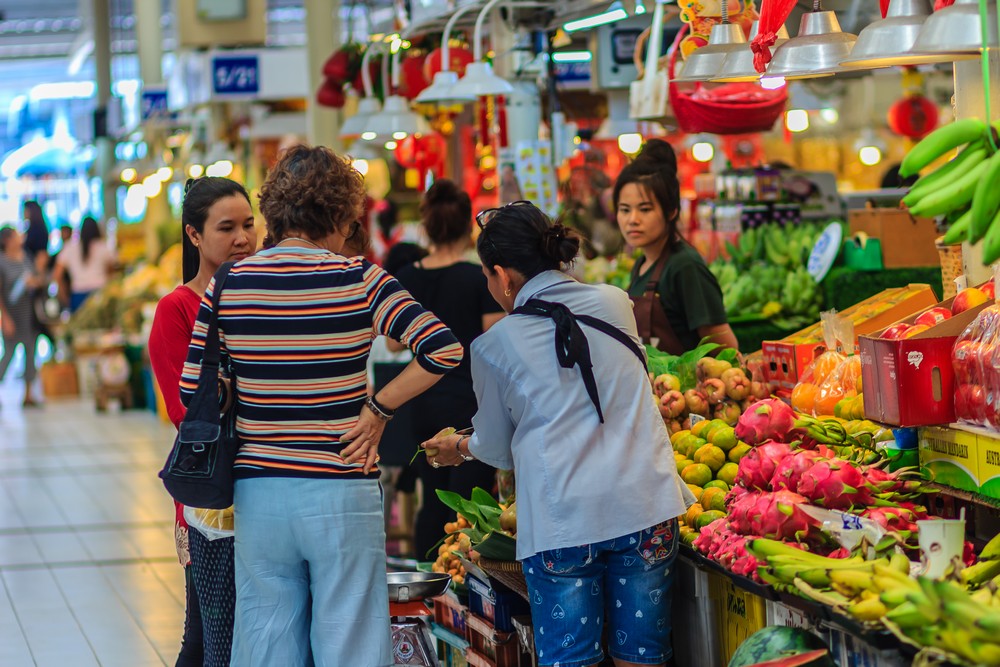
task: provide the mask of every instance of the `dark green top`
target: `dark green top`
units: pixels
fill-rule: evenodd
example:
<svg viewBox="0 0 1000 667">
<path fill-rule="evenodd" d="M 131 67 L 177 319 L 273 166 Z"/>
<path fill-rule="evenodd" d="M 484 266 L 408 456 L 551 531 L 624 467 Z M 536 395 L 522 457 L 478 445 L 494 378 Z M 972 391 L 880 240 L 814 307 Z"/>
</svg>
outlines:
<svg viewBox="0 0 1000 667">
<path fill-rule="evenodd" d="M 669 321 L 681 343 L 689 350 L 695 348 L 701 339 L 697 331 L 700 327 L 724 324 L 728 321 L 719 284 L 702 257 L 689 243 L 682 242 L 676 250 L 671 251 L 661 273 L 658 290 L 663 307 Z M 634 298 L 643 294 L 654 267 L 639 276 L 639 270 L 646 258 L 642 257 L 635 262 L 628 294 Z"/>
</svg>

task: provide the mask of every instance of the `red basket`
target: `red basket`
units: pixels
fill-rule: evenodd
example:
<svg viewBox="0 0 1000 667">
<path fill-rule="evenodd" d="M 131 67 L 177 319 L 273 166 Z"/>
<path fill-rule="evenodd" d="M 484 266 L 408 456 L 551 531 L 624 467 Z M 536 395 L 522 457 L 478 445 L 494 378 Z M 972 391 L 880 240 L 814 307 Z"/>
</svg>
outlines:
<svg viewBox="0 0 1000 667">
<path fill-rule="evenodd" d="M 687 133 L 738 134 L 769 131 L 784 112 L 788 97 L 786 86 L 772 91 L 764 89 L 755 83 L 733 83 L 711 88 L 697 82 L 693 91 L 682 91 L 673 81 L 679 43 L 688 29 L 686 24 L 678 33 L 672 48 L 669 65 L 670 84 L 668 89 L 670 105 L 680 129 Z M 727 97 L 738 96 L 742 93 L 749 99 L 745 101 L 712 99 L 713 94 L 718 95 L 723 92 Z"/>
</svg>

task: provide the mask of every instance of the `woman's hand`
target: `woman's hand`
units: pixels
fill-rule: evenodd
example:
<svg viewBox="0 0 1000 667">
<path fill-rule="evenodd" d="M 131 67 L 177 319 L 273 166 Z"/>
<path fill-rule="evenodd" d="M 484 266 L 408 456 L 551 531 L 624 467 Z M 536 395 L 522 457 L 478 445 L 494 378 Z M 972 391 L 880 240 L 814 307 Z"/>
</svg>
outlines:
<svg viewBox="0 0 1000 667">
<path fill-rule="evenodd" d="M 376 461 L 379 444 L 387 422 L 375 415 L 366 405 L 362 409 L 356 426 L 339 438 L 342 443 L 348 443 L 341 453 L 344 460 L 350 464 L 363 463 L 363 472 L 368 475 Z"/>
<path fill-rule="evenodd" d="M 428 462 L 434 467 L 449 466 L 457 466 L 464 462 L 464 459 L 458 450 L 458 446 L 461 440 L 468 436 L 462 435 L 455 434 L 442 437 L 436 437 L 421 443 L 421 447 L 425 450 Z"/>
</svg>

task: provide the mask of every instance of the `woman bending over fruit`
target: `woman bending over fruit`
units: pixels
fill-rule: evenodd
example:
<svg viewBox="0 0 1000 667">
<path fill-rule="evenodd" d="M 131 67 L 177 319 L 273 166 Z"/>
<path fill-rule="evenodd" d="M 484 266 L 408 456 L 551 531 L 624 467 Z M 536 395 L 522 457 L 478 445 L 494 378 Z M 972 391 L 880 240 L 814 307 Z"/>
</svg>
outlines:
<svg viewBox="0 0 1000 667">
<path fill-rule="evenodd" d="M 649 388 L 644 357 L 628 297 L 613 286 L 580 284 L 560 269 L 578 255 L 580 239 L 526 201 L 480 212 L 477 247 L 491 294 L 508 315 L 474 341 L 471 347 L 472 380 L 478 403 L 473 435 L 445 435 L 423 443 L 431 466 L 458 465 L 473 459 L 515 472 L 517 505 L 517 558 L 521 561 L 530 594 L 539 666 L 587 667 L 603 661 L 602 631 L 608 625 L 608 650 L 618 667 L 667 664 L 671 660 L 670 612 L 679 515 L 686 511 L 669 438 Z M 640 493 L 637 489 L 657 489 L 657 493 Z"/>
<path fill-rule="evenodd" d="M 641 340 L 676 356 L 694 348 L 705 338 L 724 347 L 738 348 L 738 342 L 728 322 L 720 286 L 699 253 L 683 239 L 678 229 L 680 195 L 673 149 L 663 140 L 650 140 L 635 160 L 620 173 L 613 190 L 613 199 L 619 227 L 627 243 L 643 252 L 634 267 L 628 292 L 635 305 L 635 316 Z"/>
</svg>

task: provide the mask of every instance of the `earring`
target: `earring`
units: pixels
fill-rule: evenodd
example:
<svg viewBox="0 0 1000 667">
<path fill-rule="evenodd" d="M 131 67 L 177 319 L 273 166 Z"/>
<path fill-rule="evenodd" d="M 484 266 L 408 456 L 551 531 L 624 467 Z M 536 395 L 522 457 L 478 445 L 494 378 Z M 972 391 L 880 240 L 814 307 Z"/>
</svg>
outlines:
<svg viewBox="0 0 1000 667">
<path fill-rule="evenodd" d="M 507 289 L 504 291 L 504 295 L 508 297 L 511 296 L 511 291 L 510 289 Z"/>
</svg>

